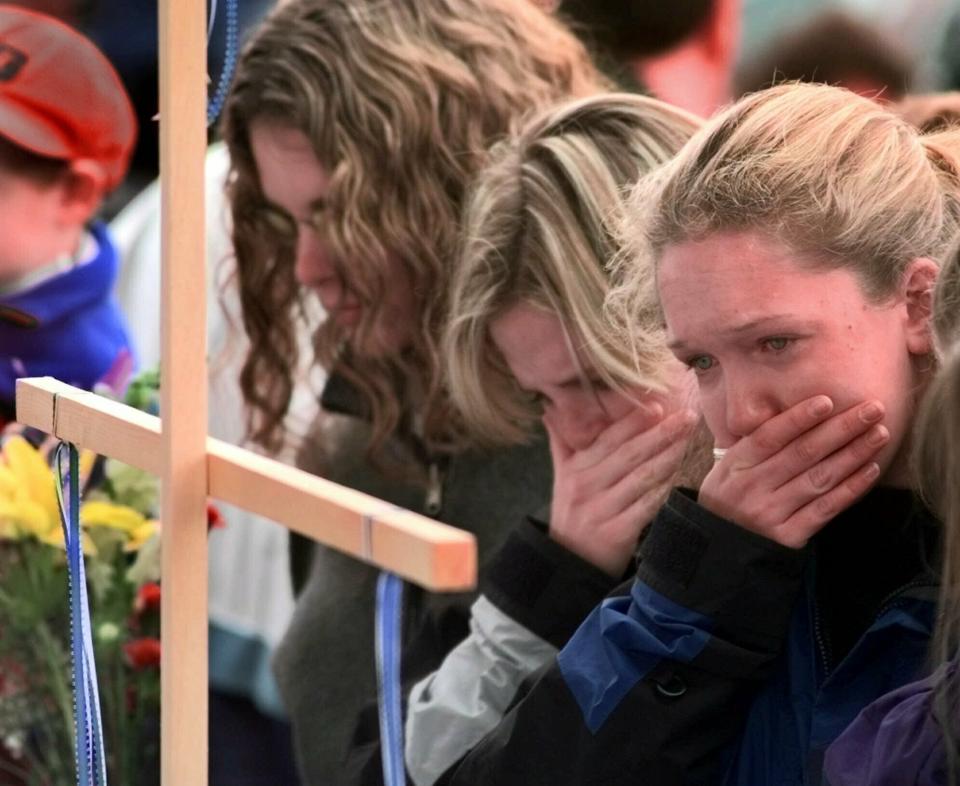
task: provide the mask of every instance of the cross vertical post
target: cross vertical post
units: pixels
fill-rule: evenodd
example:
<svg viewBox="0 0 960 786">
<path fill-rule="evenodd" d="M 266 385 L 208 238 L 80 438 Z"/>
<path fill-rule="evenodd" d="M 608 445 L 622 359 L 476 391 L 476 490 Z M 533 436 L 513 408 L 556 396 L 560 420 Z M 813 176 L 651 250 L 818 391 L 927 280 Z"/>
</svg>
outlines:
<svg viewBox="0 0 960 786">
<path fill-rule="evenodd" d="M 206 146 L 206 0 L 159 0 L 160 160 L 162 228 L 161 389 L 163 470 L 160 514 L 162 529 L 162 565 L 161 776 L 163 786 L 206 786 L 208 779 L 208 736 L 207 547 L 206 504 L 208 489 L 206 451 L 207 409 L 204 161 Z"/>
</svg>

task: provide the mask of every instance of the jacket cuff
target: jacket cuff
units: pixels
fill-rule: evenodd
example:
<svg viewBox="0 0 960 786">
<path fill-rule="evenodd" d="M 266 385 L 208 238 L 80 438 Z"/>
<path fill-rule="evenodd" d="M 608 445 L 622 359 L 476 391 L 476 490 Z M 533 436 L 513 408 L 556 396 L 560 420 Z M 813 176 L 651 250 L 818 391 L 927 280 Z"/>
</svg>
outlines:
<svg viewBox="0 0 960 786">
<path fill-rule="evenodd" d="M 751 645 L 769 646 L 783 640 L 808 559 L 810 548 L 792 549 L 743 528 L 708 511 L 697 503 L 692 491 L 678 489 L 673 491 L 651 526 L 641 548 L 637 578 L 671 600 L 714 619 L 717 633 Z"/>
<path fill-rule="evenodd" d="M 535 634 L 558 648 L 562 648 L 589 613 L 620 582 L 550 539 L 545 527 L 531 518 L 510 533 L 503 545 L 493 556 L 485 568 L 481 581 L 482 593 L 505 613 Z"/>
</svg>

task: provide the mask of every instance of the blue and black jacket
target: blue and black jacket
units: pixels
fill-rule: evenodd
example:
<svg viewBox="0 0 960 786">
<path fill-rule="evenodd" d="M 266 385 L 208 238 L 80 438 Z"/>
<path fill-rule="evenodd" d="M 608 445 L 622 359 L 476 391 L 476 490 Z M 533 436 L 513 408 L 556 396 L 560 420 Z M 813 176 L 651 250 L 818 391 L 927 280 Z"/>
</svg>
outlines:
<svg viewBox="0 0 960 786">
<path fill-rule="evenodd" d="M 93 259 L 26 289 L 0 297 L 0 420 L 12 418 L 16 379 L 28 376 L 51 376 L 68 383 L 89 390 L 107 374 L 122 353 L 133 354 L 124 318 L 112 295 L 119 268 L 118 254 L 102 222 L 94 222 L 89 229 L 97 245 L 97 252 Z"/>
<path fill-rule="evenodd" d="M 791 550 L 717 517 L 700 507 L 689 493 L 674 492 L 652 526 L 642 548 L 637 576 L 593 611 L 558 657 L 492 733 L 443 776 L 446 784 L 642 784 L 652 786 L 671 784 L 819 784 L 824 750 L 868 702 L 923 673 L 934 608 L 937 524 L 908 490 L 876 489 L 825 527 L 804 550 Z"/>
</svg>

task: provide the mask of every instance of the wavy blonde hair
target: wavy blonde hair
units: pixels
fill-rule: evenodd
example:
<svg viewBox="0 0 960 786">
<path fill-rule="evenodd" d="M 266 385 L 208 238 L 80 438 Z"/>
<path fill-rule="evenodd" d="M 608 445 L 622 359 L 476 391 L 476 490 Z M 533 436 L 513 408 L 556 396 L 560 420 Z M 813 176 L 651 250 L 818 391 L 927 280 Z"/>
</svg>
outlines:
<svg viewBox="0 0 960 786">
<path fill-rule="evenodd" d="M 653 99 L 629 94 L 609 94 L 569 102 L 538 113 L 514 136 L 493 148 L 490 161 L 473 184 L 463 215 L 463 244 L 451 291 L 451 315 L 443 345 L 451 396 L 475 439 L 488 444 L 522 442 L 541 413 L 528 394 L 522 392 L 490 338 L 490 324 L 511 306 L 525 302 L 557 315 L 581 361 L 596 370 L 605 383 L 616 388 L 644 387 L 663 390 L 663 365 L 669 355 L 660 334 L 650 334 L 638 365 L 610 336 L 601 308 L 610 285 L 608 265 L 620 249 L 615 231 L 628 189 L 642 176 L 670 159 L 699 126 L 699 120 L 689 113 Z"/>
<path fill-rule="evenodd" d="M 715 116 L 699 131 L 679 155 L 633 195 L 624 233 L 628 253 L 621 259 L 623 285 L 612 292 L 607 306 L 622 336 L 636 348 L 645 337 L 635 338 L 634 317 L 649 301 L 655 282 L 654 272 L 664 247 L 722 232 L 757 231 L 785 243 L 802 258 L 823 269 L 848 268 L 857 274 L 868 297 L 880 302 L 895 291 L 910 260 L 923 257 L 941 260 L 960 224 L 960 132 L 954 130 L 925 135 L 874 102 L 840 88 L 823 85 L 789 83 L 749 95 Z"/>
<path fill-rule="evenodd" d="M 941 369 L 929 387 L 917 420 L 914 458 L 921 495 L 944 524 L 942 570 L 938 624 L 934 642 L 934 658 L 939 664 L 960 660 L 960 238 L 944 266 L 937 287 L 934 309 L 934 334 L 943 362 Z M 940 679 L 935 692 L 935 712 L 944 735 L 951 784 L 956 784 L 960 778 L 960 715 L 960 676 L 955 675 L 952 680 Z"/>
<path fill-rule="evenodd" d="M 399 256 L 417 292 L 417 327 L 410 348 L 389 358 L 371 358 L 345 349 L 344 332 L 332 319 L 319 326 L 314 343 L 318 362 L 343 374 L 362 392 L 372 421 L 371 456 L 375 458 L 387 437 L 418 413 L 427 447 L 453 446 L 460 430 L 443 391 L 439 343 L 462 198 L 489 145 L 507 133 L 522 113 L 566 96 L 591 94 L 606 86 L 579 42 L 558 22 L 526 0 L 292 0 L 275 8 L 244 47 L 224 111 L 223 132 L 233 163 L 228 184 L 244 324 L 252 343 L 240 380 L 250 410 L 249 429 L 254 441 L 272 448 L 282 439 L 282 418 L 290 402 L 296 358 L 294 323 L 302 308 L 301 289 L 294 277 L 294 235 L 278 229 L 262 195 L 248 136 L 254 120 L 278 121 L 306 134 L 331 181 L 322 228 L 345 285 L 367 307 L 357 335 L 369 335 L 376 320 L 375 307 L 385 287 L 383 273 L 388 255 Z"/>
</svg>

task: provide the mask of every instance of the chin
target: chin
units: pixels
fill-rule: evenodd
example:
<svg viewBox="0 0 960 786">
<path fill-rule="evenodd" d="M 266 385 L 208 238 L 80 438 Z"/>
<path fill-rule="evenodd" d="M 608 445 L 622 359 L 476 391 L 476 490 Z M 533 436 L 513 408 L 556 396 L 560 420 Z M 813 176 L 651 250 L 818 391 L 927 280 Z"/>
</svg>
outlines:
<svg viewBox="0 0 960 786">
<path fill-rule="evenodd" d="M 383 335 L 383 331 L 378 331 L 372 335 L 360 336 L 354 330 L 347 339 L 351 349 L 356 355 L 374 360 L 383 360 L 400 353 L 409 345 L 409 341 L 398 340 L 397 336 L 391 334 Z"/>
<path fill-rule="evenodd" d="M 901 439 L 897 445 L 890 445 L 875 459 L 880 467 L 880 474 L 876 484 L 878 486 L 902 488 L 917 488 L 911 469 L 909 440 Z"/>
</svg>

